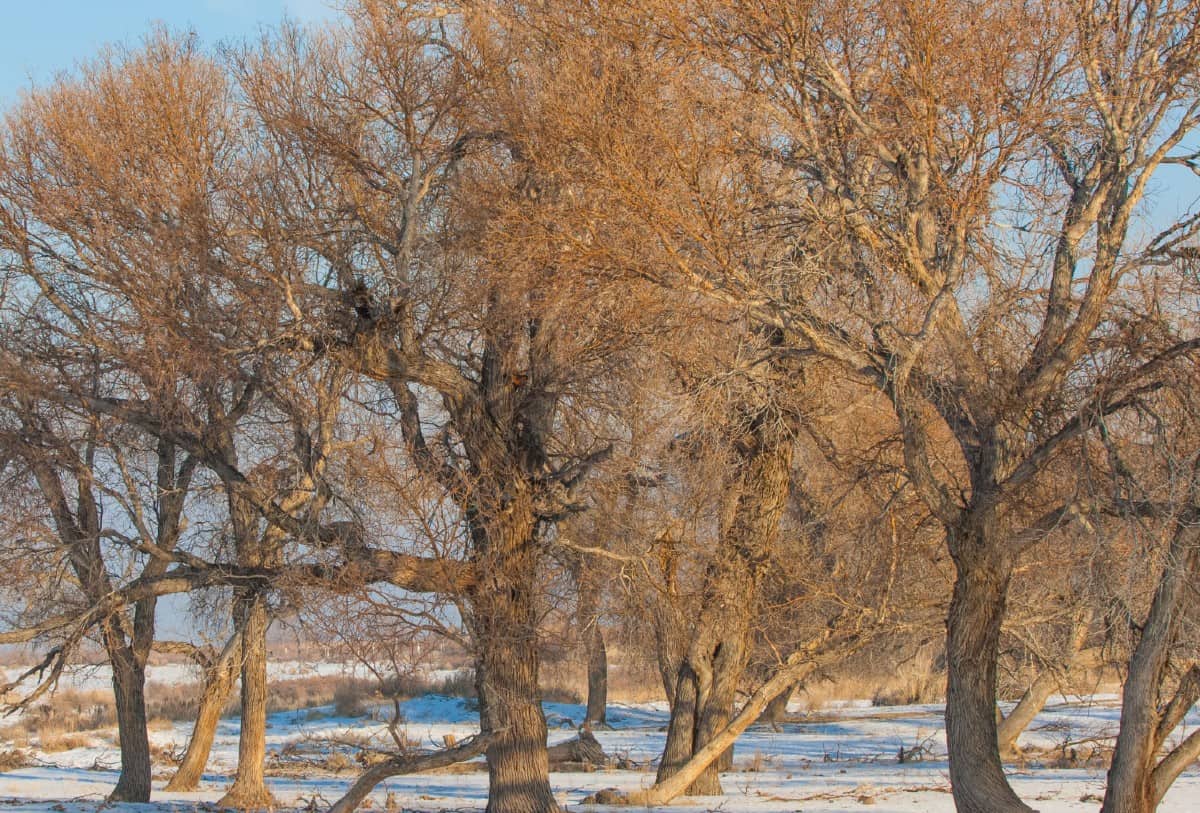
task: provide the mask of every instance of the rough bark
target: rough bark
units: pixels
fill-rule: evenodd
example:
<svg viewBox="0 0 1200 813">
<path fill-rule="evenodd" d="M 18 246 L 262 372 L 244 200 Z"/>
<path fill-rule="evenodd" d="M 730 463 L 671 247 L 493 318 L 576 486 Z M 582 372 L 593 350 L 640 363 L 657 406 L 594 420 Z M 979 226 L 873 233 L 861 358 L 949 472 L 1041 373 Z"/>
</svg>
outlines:
<svg viewBox="0 0 1200 813">
<path fill-rule="evenodd" d="M 486 750 L 489 775 L 488 813 L 559 813 L 550 785 L 546 722 L 541 703 L 536 603 L 538 556 L 534 540 L 537 526 L 519 494 L 514 498 L 509 515 L 486 528 L 475 529 L 479 568 L 484 577 L 482 585 L 469 596 L 482 732 L 496 735 Z"/>
<path fill-rule="evenodd" d="M 956 808 L 961 813 L 1026 813 L 1030 811 L 1009 786 L 999 754 L 996 718 L 997 658 L 1001 627 L 1013 565 L 992 538 L 980 530 L 958 530 L 951 534 L 950 545 L 957 573 L 947 619 L 947 670 L 946 728 L 949 756 L 950 777 Z"/>
<path fill-rule="evenodd" d="M 699 709 L 693 751 L 702 748 L 726 727 L 732 716 L 737 690 L 742 678 L 748 658 L 748 645 L 751 634 L 748 623 L 745 628 L 730 630 L 714 650 L 712 659 L 711 682 L 707 689 L 707 696 Z M 732 743 L 702 775 L 697 784 L 697 796 L 702 789 L 713 789 L 717 794 L 722 792 L 719 780 L 720 773 L 732 769 L 734 748 Z"/>
<path fill-rule="evenodd" d="M 815 663 L 804 661 L 804 656 L 797 654 L 751 696 L 729 723 L 687 761 L 678 767 L 669 777 L 658 779 L 654 785 L 646 790 L 631 794 L 624 801 L 631 805 L 650 807 L 664 805 L 689 790 L 706 768 L 731 746 L 746 728 L 755 722 L 772 699 L 789 688 L 815 668 Z"/>
<path fill-rule="evenodd" d="M 588 661 L 588 691 L 585 724 L 592 726 L 607 726 L 606 718 L 608 673 L 607 653 L 603 635 L 598 623 L 593 621 L 587 638 Z"/>
<path fill-rule="evenodd" d="M 189 792 L 197 790 L 209 757 L 222 710 L 229 697 L 238 674 L 241 661 L 241 631 L 234 634 L 224 648 L 218 660 L 205 670 L 204 684 L 195 722 L 184 756 L 177 770 L 165 787 L 168 792 Z"/>
<path fill-rule="evenodd" d="M 121 772 L 116 786 L 109 796 L 110 801 L 146 803 L 150 800 L 152 768 L 147 730 L 147 720 L 144 691 L 145 681 L 145 669 L 128 647 L 122 646 L 117 650 L 109 652 L 112 669 L 121 763 Z"/>
<path fill-rule="evenodd" d="M 241 670 L 241 708 L 238 765 L 234 783 L 217 804 L 222 807 L 242 809 L 262 809 L 274 806 L 275 801 L 264 782 L 264 763 L 266 751 L 266 716 L 267 682 L 266 636 L 269 620 L 265 597 L 257 593 L 239 598 L 237 611 L 241 617 L 243 632 Z"/>
<path fill-rule="evenodd" d="M 412 755 L 398 755 L 371 767 L 358 778 L 345 795 L 330 807 L 329 813 L 352 813 L 379 783 L 393 776 L 417 773 L 451 765 L 470 759 L 481 754 L 494 739 L 494 735 L 480 735 L 471 738 L 454 747 L 433 753 Z"/>
<path fill-rule="evenodd" d="M 1157 764 L 1159 750 L 1177 722 L 1164 726 L 1164 714 L 1176 703 L 1160 709 L 1159 694 L 1166 675 L 1171 648 L 1175 640 L 1183 607 L 1200 566 L 1200 529 L 1196 524 L 1197 516 L 1178 522 L 1169 547 L 1167 560 L 1145 623 L 1129 664 L 1128 676 L 1123 689 L 1121 721 L 1108 778 L 1102 813 L 1146 813 L 1153 811 L 1182 766 L 1177 763 L 1198 745 L 1186 741 L 1165 759 L 1161 767 Z"/>
<path fill-rule="evenodd" d="M 667 739 L 656 780 L 665 782 L 713 739 L 717 732 L 725 729 L 731 717 L 736 692 L 747 662 L 755 597 L 758 593 L 759 571 L 775 541 L 790 483 L 792 450 L 791 427 L 771 416 L 760 415 L 751 425 L 751 435 L 739 449 L 739 475 L 722 522 L 722 537 L 717 557 L 706 572 L 702 607 L 692 640 L 677 674 Z M 721 795 L 719 773 L 733 764 L 732 740 L 728 751 L 703 766 L 688 789 L 689 795 Z"/>
<path fill-rule="evenodd" d="M 672 692 L 672 697 L 666 741 L 656 777 L 656 782 L 661 783 L 679 771 L 679 769 L 691 759 L 693 751 L 697 698 L 697 680 L 691 665 L 686 662 L 678 668 L 676 685 Z"/>
</svg>

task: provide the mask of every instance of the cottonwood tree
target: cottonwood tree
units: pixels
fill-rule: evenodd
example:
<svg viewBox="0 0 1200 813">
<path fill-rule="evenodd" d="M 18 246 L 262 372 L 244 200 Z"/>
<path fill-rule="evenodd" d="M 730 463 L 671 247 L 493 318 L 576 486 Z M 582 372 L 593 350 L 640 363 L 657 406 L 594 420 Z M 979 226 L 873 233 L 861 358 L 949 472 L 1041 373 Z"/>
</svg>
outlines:
<svg viewBox="0 0 1200 813">
<path fill-rule="evenodd" d="M 0 639 L 8 642 L 49 640 L 53 645 L 38 665 L 4 688 L 21 694 L 17 707 L 24 707 L 54 686 L 65 667 L 92 633 L 99 639 L 111 668 L 122 767 L 111 800 L 148 802 L 151 788 L 151 765 L 145 697 L 146 665 L 154 644 L 156 596 L 145 596 L 128 607 L 103 607 L 114 589 L 130 581 L 160 577 L 172 562 L 187 523 L 183 511 L 198 461 L 166 443 L 149 444 L 121 431 L 119 426 L 71 413 L 25 395 L 10 393 L 4 399 L 0 452 L 9 462 L 9 483 L 18 495 L 33 492 L 32 505 L 23 499 L 9 504 L 10 555 L 25 560 L 25 577 L 37 579 L 12 600 L 23 607 L 21 616 Z M 61 624 L 63 616 L 78 617 L 79 623 Z M 21 685 L 36 674 L 32 689 Z"/>
<path fill-rule="evenodd" d="M 443 577 L 396 583 L 406 589 L 452 595 L 461 606 L 475 661 L 483 733 L 488 736 L 491 812 L 556 810 L 547 775 L 546 728 L 538 688 L 538 598 L 545 548 L 558 521 L 580 507 L 579 487 L 592 467 L 609 454 L 612 440 L 595 404 L 606 398 L 605 377 L 616 376 L 630 334 L 616 328 L 640 305 L 634 291 L 589 287 L 559 261 L 544 235 L 528 233 L 526 211 L 556 204 L 553 182 L 532 172 L 525 158 L 539 148 L 522 137 L 522 118 L 538 114 L 504 70 L 504 44 L 481 18 L 467 12 L 450 21 L 391 4 L 368 2 L 352 7 L 346 33 L 304 36 L 294 31 L 242 61 L 241 81 L 282 164 L 298 168 L 290 178 L 298 232 L 329 270 L 322 280 L 312 279 L 295 297 L 308 334 L 298 349 L 328 354 L 386 396 L 390 429 L 403 440 L 403 461 L 439 490 L 457 518 L 457 546 L 429 563 Z"/>
<path fill-rule="evenodd" d="M 953 789 L 959 810 L 1028 810 L 1007 784 L 998 754 L 994 714 L 997 645 L 1013 568 L 1021 553 L 1081 510 L 1074 485 L 1047 482 L 1047 465 L 1094 428 L 1099 419 L 1128 408 L 1161 378 L 1166 360 L 1195 352 L 1187 339 L 1112 377 L 1096 365 L 1098 349 L 1114 338 L 1114 296 L 1137 269 L 1148 269 L 1196 230 L 1190 218 L 1144 240 L 1135 227 L 1149 184 L 1197 125 L 1197 30 L 1193 4 L 1185 2 L 972 4 L 885 8 L 850 0 L 831 4 L 633 4 L 629 30 L 653 27 L 662 33 L 655 46 L 675 54 L 651 81 L 624 76 L 639 92 L 620 94 L 582 76 L 583 100 L 621 101 L 622 133 L 578 140 L 594 155 L 595 207 L 577 239 L 591 251 L 605 241 L 637 270 L 618 224 L 633 220 L 662 252 L 639 272 L 671 288 L 742 306 L 758 322 L 784 332 L 789 347 L 838 362 L 846 373 L 873 384 L 890 400 L 903 438 L 906 475 L 944 530 L 957 573 L 947 624 L 947 724 Z M 775 262 L 760 263 L 763 242 L 791 247 Z"/>
<path fill-rule="evenodd" d="M 174 319 L 196 314 L 181 308 L 163 319 L 167 303 L 194 302 L 194 290 L 183 271 L 197 253 L 179 218 L 196 199 L 196 142 L 189 154 L 183 143 L 202 136 L 203 128 L 189 128 L 219 105 L 223 84 L 216 69 L 196 53 L 191 43 L 156 33 L 139 52 L 111 52 L 46 90 L 30 93 L 6 119 L 0 163 L 0 238 L 7 292 L 3 368 L 13 454 L 33 477 L 87 602 L 74 617 L 57 619 L 67 638 L 48 676 L 53 681 L 78 640 L 97 628 L 112 661 L 124 766 L 113 798 L 146 801 L 151 787 L 143 691 L 146 661 L 153 644 L 155 593 L 145 591 L 126 606 L 112 598 L 128 568 L 130 586 L 165 577 L 171 564 L 188 563 L 191 554 L 179 544 L 184 527 L 183 507 L 200 461 L 161 436 L 157 441 L 88 410 L 82 400 L 125 396 L 133 388 L 169 404 L 193 396 L 181 380 L 201 372 L 195 354 L 177 356 L 162 338 Z M 60 399 L 57 386 L 74 391 L 76 398 Z"/>
<path fill-rule="evenodd" d="M 210 755 L 219 721 L 240 672 L 242 631 L 235 629 L 219 650 L 189 645 L 185 653 L 200 668 L 201 690 L 197 705 L 196 717 L 181 759 L 175 772 L 168 781 L 164 789 L 171 792 L 189 792 L 197 790 Z M 164 651 L 175 651 L 173 647 L 167 647 Z M 154 649 L 163 649 L 157 645 Z"/>
<path fill-rule="evenodd" d="M 262 224 L 252 218 L 253 180 L 234 120 L 229 87 L 223 70 L 188 41 L 157 31 L 140 50 L 115 51 L 43 91 L 32 93 L 9 119 L 2 158 L 3 243 L 14 290 L 30 292 L 19 318 L 40 320 L 47 334 L 40 365 L 31 366 L 11 352 L 5 359 L 5 385 L 103 424 L 124 424 L 133 434 L 155 437 L 164 459 L 179 454 L 178 475 L 158 479 L 173 492 L 187 484 L 198 465 L 210 470 L 226 488 L 234 552 L 226 562 L 205 559 L 194 552 L 160 546 L 152 567 L 126 591 L 109 586 L 76 621 L 85 632 L 103 607 L 116 613 L 129 601 L 146 601 L 151 617 L 155 595 L 238 581 L 235 625 L 243 640 L 238 652 L 246 698 L 239 777 L 227 802 L 252 806 L 264 804 L 265 609 L 262 578 L 236 579 L 231 573 L 277 568 L 280 537 L 309 538 L 322 501 L 316 485 L 328 449 L 330 416 L 311 418 L 331 401 L 313 395 L 283 451 L 295 468 L 272 469 L 268 444 L 255 448 L 249 478 L 238 469 L 239 425 L 254 408 L 261 420 L 292 415 L 287 387 L 302 388 L 305 372 L 255 350 L 279 329 L 278 300 L 261 296 L 262 282 L 252 271 L 273 270 L 274 247 L 246 252 L 245 236 Z M 286 530 L 258 522 L 264 505 L 289 519 Z M 95 371 L 78 366 L 90 358 Z M 152 634 L 142 645 L 148 655 Z"/>
</svg>

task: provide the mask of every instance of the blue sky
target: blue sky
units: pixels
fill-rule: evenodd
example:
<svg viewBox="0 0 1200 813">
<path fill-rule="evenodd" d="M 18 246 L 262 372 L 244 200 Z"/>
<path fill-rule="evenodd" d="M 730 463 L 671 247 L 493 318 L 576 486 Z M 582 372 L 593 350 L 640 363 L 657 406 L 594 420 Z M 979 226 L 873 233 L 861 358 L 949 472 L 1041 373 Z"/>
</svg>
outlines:
<svg viewBox="0 0 1200 813">
<path fill-rule="evenodd" d="M 154 21 L 162 21 L 174 28 L 195 30 L 206 44 L 253 35 L 264 25 L 275 25 L 286 15 L 305 22 L 331 17 L 337 0 L 0 0 L 0 109 L 7 107 L 32 80 L 41 83 L 96 52 L 106 42 L 136 42 Z"/>
</svg>

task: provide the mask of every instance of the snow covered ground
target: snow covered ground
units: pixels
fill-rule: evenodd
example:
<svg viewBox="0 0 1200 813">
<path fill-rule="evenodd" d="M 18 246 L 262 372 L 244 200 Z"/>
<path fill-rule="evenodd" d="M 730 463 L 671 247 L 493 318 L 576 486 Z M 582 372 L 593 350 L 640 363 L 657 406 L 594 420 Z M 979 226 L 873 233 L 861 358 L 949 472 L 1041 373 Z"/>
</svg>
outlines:
<svg viewBox="0 0 1200 813">
<path fill-rule="evenodd" d="M 372 678 L 372 672 L 361 664 L 325 661 L 268 660 L 268 679 L 272 681 L 317 677 L 341 677 Z M 58 683 L 59 689 L 82 691 L 110 691 L 112 686 L 110 667 L 105 663 L 93 664 L 76 664 L 68 666 Z M 199 667 L 191 663 L 153 664 L 147 668 L 147 683 L 185 684 L 198 682 L 201 678 Z M 455 675 L 459 669 L 422 669 L 421 674 L 429 680 L 440 680 Z M 14 680 L 27 670 L 28 666 L 0 667 L 0 675 L 5 683 Z M 389 664 L 380 664 L 379 670 L 385 674 L 389 671 Z"/>
<path fill-rule="evenodd" d="M 874 708 L 864 703 L 844 703 L 809 713 L 794 705 L 792 720 L 776 731 L 764 726 L 749 730 L 738 743 L 735 770 L 723 776 L 724 796 L 679 800 L 672 809 L 765 813 L 788 811 L 951 811 L 941 707 L 925 705 Z M 1103 767 L 1086 761 L 1095 738 L 1113 735 L 1119 714 L 1115 697 L 1099 696 L 1082 701 L 1057 698 L 1021 741 L 1049 750 L 1041 761 L 1011 767 L 1012 783 L 1024 799 L 1043 812 L 1097 810 L 1104 780 Z M 330 752 L 327 740 L 343 740 L 341 750 L 350 756 L 368 738 L 385 743 L 386 726 L 373 718 L 339 718 L 327 707 L 271 715 L 268 732 L 272 766 L 270 786 L 284 807 L 322 809 L 342 794 L 359 770 L 355 764 L 339 774 L 302 762 Z M 46 813 L 93 813 L 115 782 L 117 754 L 111 742 L 100 736 L 88 747 L 39 757 L 39 765 L 0 774 L 0 809 Z M 651 763 L 662 748 L 667 715 L 664 704 L 616 705 L 609 707 L 610 730 L 595 732 L 607 752 L 631 765 L 628 769 L 551 774 L 561 804 L 576 806 L 589 794 L 604 788 L 631 790 L 653 782 Z M 372 807 L 411 810 L 482 809 L 486 800 L 486 773 L 481 770 L 393 778 L 379 787 L 372 798 Z M 463 699 L 430 696 L 403 703 L 408 739 L 439 746 L 445 733 L 463 737 L 476 730 L 477 716 Z M 222 720 L 209 771 L 201 791 L 187 794 L 156 793 L 153 809 L 173 813 L 193 811 L 220 798 L 236 759 L 238 721 Z M 1160 810 L 1177 812 L 1200 810 L 1200 770 L 1181 776 Z M 582 706 L 546 703 L 552 743 L 574 736 L 571 725 L 582 720 Z M 150 732 L 155 745 L 178 748 L 186 741 L 187 724 Z M 1078 767 L 1055 767 L 1056 759 L 1073 751 Z M 149 810 L 146 806 L 123 805 L 104 807 L 122 813 Z M 898 761 L 901 747 L 907 756 L 917 749 L 918 761 Z M 170 769 L 164 765 L 156 772 L 160 789 Z"/>
</svg>

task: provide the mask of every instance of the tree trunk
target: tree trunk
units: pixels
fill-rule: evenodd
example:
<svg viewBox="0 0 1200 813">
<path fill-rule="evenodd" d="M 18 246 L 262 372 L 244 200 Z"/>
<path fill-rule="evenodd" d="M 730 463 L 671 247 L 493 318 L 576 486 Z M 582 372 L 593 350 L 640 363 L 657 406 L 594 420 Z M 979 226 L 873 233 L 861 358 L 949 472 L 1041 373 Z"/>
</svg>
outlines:
<svg viewBox="0 0 1200 813">
<path fill-rule="evenodd" d="M 507 630 L 482 642 L 478 668 L 481 693 L 481 718 L 486 708 L 487 723 L 483 733 L 497 732 L 498 736 L 486 751 L 489 773 L 489 795 L 487 813 L 557 813 L 558 807 L 550 788 L 546 722 L 542 708 L 538 683 L 538 654 L 536 640 L 530 627 Z"/>
<path fill-rule="evenodd" d="M 596 618 L 593 618 L 587 633 L 588 673 L 588 691 L 585 724 L 593 726 L 607 726 L 606 718 L 608 671 L 607 654 L 603 633 Z"/>
<path fill-rule="evenodd" d="M 732 717 L 736 693 L 744 672 L 748 654 L 746 648 L 751 634 L 749 628 L 731 630 L 714 649 L 711 670 L 711 682 L 700 706 L 694 745 L 694 751 L 704 747 L 726 726 Z M 735 745 L 731 744 L 712 764 L 708 772 L 704 773 L 697 788 L 713 788 L 717 794 L 722 792 L 719 780 L 719 773 L 732 770 Z"/>
<path fill-rule="evenodd" d="M 1166 772 L 1159 772 L 1159 782 L 1155 781 L 1158 751 L 1170 731 L 1162 730 L 1163 716 L 1159 706 L 1159 696 L 1172 646 L 1176 638 L 1182 609 L 1192 580 L 1200 566 L 1200 532 L 1194 524 L 1199 517 L 1191 517 L 1189 521 L 1180 521 L 1172 538 L 1163 572 L 1137 645 L 1130 660 L 1128 676 L 1123 689 L 1121 723 L 1110 767 L 1102 813 L 1147 813 L 1154 810 L 1170 783 L 1164 782 Z"/>
<path fill-rule="evenodd" d="M 261 594 L 239 597 L 237 610 L 242 617 L 243 633 L 241 669 L 241 711 L 238 766 L 234 784 L 217 805 L 223 807 L 242 809 L 261 809 L 274 806 L 275 801 L 265 785 L 264 777 L 267 683 L 266 635 L 269 621 L 266 599 Z"/>
<path fill-rule="evenodd" d="M 147 717 L 145 703 L 145 670 L 126 645 L 109 651 L 112 669 L 121 763 L 121 773 L 116 786 L 108 798 L 112 801 L 145 803 L 150 801 L 152 769 L 147 729 Z M 106 633 L 105 638 L 123 637 L 114 630 L 112 634 Z"/>
<path fill-rule="evenodd" d="M 787 711 L 787 707 L 795 689 L 794 685 L 778 695 L 769 702 L 755 724 L 762 724 L 769 725 L 776 731 L 780 730 L 779 725 Z"/>
<path fill-rule="evenodd" d="M 538 578 L 538 554 L 534 542 L 535 526 L 531 511 L 527 516 L 516 501 L 506 520 L 484 532 L 477 531 L 483 561 L 477 562 L 478 569 L 488 577 L 470 595 L 471 630 L 476 662 L 476 680 L 479 696 L 482 733 L 497 735 L 486 750 L 489 775 L 489 796 L 486 813 L 558 813 L 559 809 L 550 788 L 546 722 L 541 703 L 537 598 Z"/>
<path fill-rule="evenodd" d="M 703 615 L 697 629 L 697 637 L 680 667 L 664 753 L 657 774 L 657 782 L 664 782 L 710 742 L 716 732 L 724 729 L 732 715 L 733 703 L 746 661 L 744 645 L 749 633 L 743 624 L 722 613 L 726 621 L 726 627 L 718 632 L 719 621 Z M 704 767 L 687 791 L 689 796 L 721 795 L 720 772 L 729 769 L 733 755 L 732 744 L 727 751 Z"/>
<path fill-rule="evenodd" d="M 1020 735 L 1044 708 L 1047 701 L 1059 686 L 1058 676 L 1054 668 L 1045 668 L 1037 675 L 1008 716 L 998 719 L 998 748 L 1003 759 L 1019 757 L 1017 742 Z M 1091 613 L 1083 612 L 1074 620 L 1066 669 L 1070 669 L 1080 660 L 1079 654 L 1085 646 L 1091 620 Z"/>
<path fill-rule="evenodd" d="M 950 547 L 957 571 L 947 622 L 947 657 L 948 679 L 945 717 L 949 757 L 950 778 L 956 809 L 961 813 L 1028 813 L 1032 810 L 1019 799 L 1007 781 L 999 754 L 996 715 L 997 661 L 1000 632 L 1013 565 L 983 531 L 969 532 L 958 530 L 950 533 Z"/>
<path fill-rule="evenodd" d="M 1058 681 L 1053 671 L 1047 668 L 1040 672 L 1023 694 L 1011 712 L 997 723 L 997 743 L 1002 759 L 1013 759 L 1020 755 L 1016 745 L 1018 737 L 1041 711 L 1058 686 Z"/>
<path fill-rule="evenodd" d="M 718 732 L 707 745 L 701 748 L 669 777 L 660 779 L 650 788 L 630 794 L 625 801 L 629 804 L 648 807 L 662 806 L 689 790 L 710 763 L 715 760 L 735 742 L 738 736 L 756 720 L 768 704 L 778 693 L 786 691 L 816 667 L 813 663 L 803 661 L 803 656 L 797 654 L 792 657 L 777 673 L 754 693 L 725 728 Z"/>
<path fill-rule="evenodd" d="M 656 779 L 662 784 L 711 742 L 716 733 L 725 729 L 732 715 L 735 696 L 747 661 L 752 632 L 751 620 L 758 597 L 759 568 L 767 561 L 777 536 L 791 481 L 792 440 L 791 429 L 769 416 L 759 415 L 752 420 L 753 431 L 747 442 L 740 446 L 738 479 L 723 510 L 720 547 L 706 572 L 702 607 L 693 632 L 693 638 L 678 674 L 667 741 Z M 687 789 L 688 795 L 721 795 L 720 772 L 732 767 L 733 741 L 717 759 L 707 762 Z"/>
<path fill-rule="evenodd" d="M 227 643 L 218 660 L 205 673 L 205 680 L 194 726 L 183 758 L 176 772 L 166 786 L 166 791 L 181 792 L 191 792 L 197 790 L 210 754 L 220 716 L 237 677 L 241 660 L 241 634 L 239 630 Z"/>
<path fill-rule="evenodd" d="M 604 636 L 599 622 L 598 589 L 582 558 L 576 555 L 571 562 L 571 570 L 578 592 L 576 623 L 586 651 L 588 693 L 584 724 L 592 726 L 606 726 L 606 720 L 608 663 Z"/>
<path fill-rule="evenodd" d="M 656 776 L 656 784 L 662 783 L 677 772 L 692 756 L 696 723 L 697 703 L 697 678 L 690 664 L 685 661 L 678 669 L 675 687 L 673 691 L 667 735 L 663 753 Z"/>
</svg>

